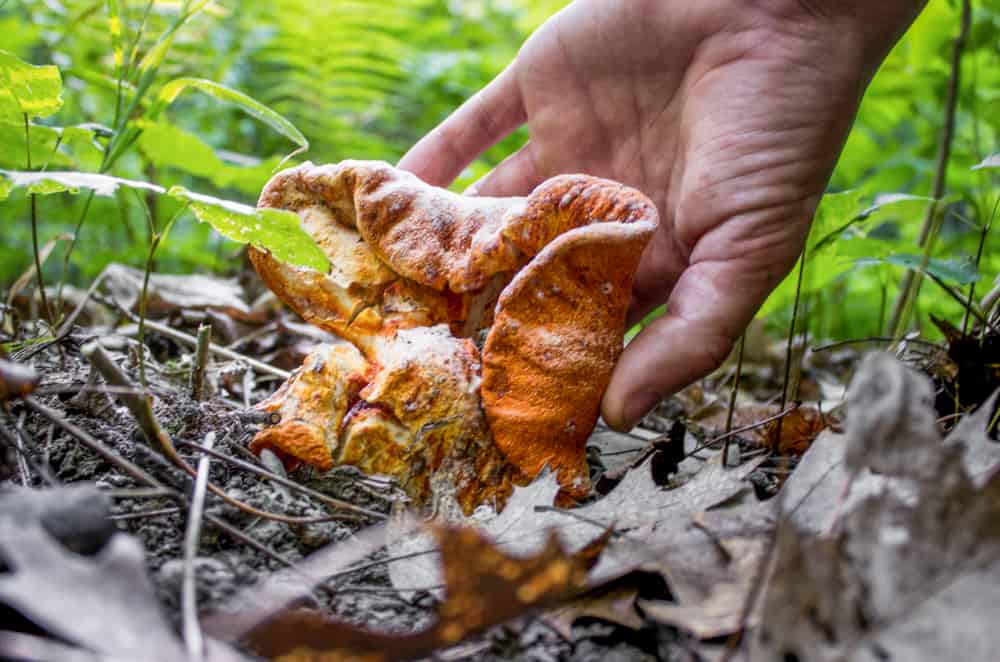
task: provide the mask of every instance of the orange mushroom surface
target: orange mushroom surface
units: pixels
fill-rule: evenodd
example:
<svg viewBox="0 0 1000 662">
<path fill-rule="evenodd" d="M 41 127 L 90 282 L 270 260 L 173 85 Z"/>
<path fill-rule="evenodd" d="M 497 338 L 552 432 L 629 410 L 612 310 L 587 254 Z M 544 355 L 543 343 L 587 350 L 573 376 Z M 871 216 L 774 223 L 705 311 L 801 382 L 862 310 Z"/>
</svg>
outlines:
<svg viewBox="0 0 1000 662">
<path fill-rule="evenodd" d="M 289 380 L 259 407 L 280 414 L 280 422 L 261 431 L 251 444 L 254 451 L 266 447 L 325 470 L 340 463 L 395 477 L 414 502 L 427 503 L 435 494 L 450 493 L 467 513 L 484 501 L 501 508 L 513 485 L 529 482 L 546 466 L 554 470 L 566 498 L 582 498 L 590 488 L 584 446 L 596 422 L 601 398 L 622 347 L 622 335 L 635 270 L 658 221 L 654 205 L 641 193 L 617 183 L 584 175 L 562 175 L 546 181 L 525 198 L 471 198 L 427 185 L 413 175 L 381 162 L 345 161 L 331 166 L 304 165 L 279 173 L 264 187 L 259 206 L 292 210 L 331 261 L 327 274 L 283 263 L 264 250 L 249 246 L 250 258 L 267 285 L 304 319 L 338 335 L 347 342 L 318 347 Z"/>
</svg>

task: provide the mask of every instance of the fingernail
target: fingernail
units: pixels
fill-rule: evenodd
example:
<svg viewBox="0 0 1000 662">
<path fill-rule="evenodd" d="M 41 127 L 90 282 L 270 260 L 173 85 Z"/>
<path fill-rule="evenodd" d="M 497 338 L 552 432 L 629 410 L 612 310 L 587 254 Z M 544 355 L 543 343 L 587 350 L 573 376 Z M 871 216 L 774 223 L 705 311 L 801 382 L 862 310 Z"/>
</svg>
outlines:
<svg viewBox="0 0 1000 662">
<path fill-rule="evenodd" d="M 652 392 L 641 392 L 636 394 L 626 402 L 624 409 L 624 418 L 628 428 L 634 427 L 648 411 L 654 407 L 660 400 L 660 394 Z"/>
</svg>

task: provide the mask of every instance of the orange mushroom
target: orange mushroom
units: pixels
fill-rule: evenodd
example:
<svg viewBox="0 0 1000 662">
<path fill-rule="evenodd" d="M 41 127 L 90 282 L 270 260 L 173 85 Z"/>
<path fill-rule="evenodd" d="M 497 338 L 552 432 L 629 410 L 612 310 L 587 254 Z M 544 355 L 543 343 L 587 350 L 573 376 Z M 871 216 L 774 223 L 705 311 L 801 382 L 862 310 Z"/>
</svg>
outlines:
<svg viewBox="0 0 1000 662">
<path fill-rule="evenodd" d="M 621 184 L 584 175 L 563 175 L 544 182 L 528 198 L 477 198 L 455 195 L 381 162 L 347 161 L 332 166 L 303 165 L 276 175 L 265 188 L 259 205 L 293 210 L 331 261 L 327 274 L 278 262 L 265 250 L 249 247 L 254 266 L 274 292 L 302 317 L 345 338 L 348 344 L 319 347 L 279 391 L 259 406 L 282 416 L 278 424 L 262 431 L 251 444 L 255 450 L 266 446 L 324 469 L 340 463 L 395 476 L 414 501 L 426 503 L 435 491 L 451 489 L 466 513 L 483 501 L 501 507 L 513 484 L 531 481 L 546 465 L 554 470 L 567 498 L 585 497 L 589 484 L 583 448 L 597 419 L 600 400 L 618 356 L 634 273 L 657 222 L 656 208 L 644 195 Z"/>
</svg>

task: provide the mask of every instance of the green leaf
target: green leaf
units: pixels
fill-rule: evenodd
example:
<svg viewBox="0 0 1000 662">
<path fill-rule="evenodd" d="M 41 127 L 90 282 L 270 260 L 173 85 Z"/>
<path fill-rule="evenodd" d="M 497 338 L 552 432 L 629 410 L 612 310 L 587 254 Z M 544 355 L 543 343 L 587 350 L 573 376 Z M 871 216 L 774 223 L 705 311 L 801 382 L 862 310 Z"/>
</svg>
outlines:
<svg viewBox="0 0 1000 662">
<path fill-rule="evenodd" d="M 273 209 L 259 209 L 239 203 L 193 192 L 176 185 L 168 191 L 155 184 L 105 175 L 75 172 L 29 172 L 0 170 L 0 201 L 5 200 L 14 188 L 25 188 L 29 193 L 47 194 L 63 192 L 78 193 L 80 189 L 88 189 L 101 196 L 111 196 L 121 186 L 167 194 L 176 199 L 186 202 L 199 220 L 208 224 L 225 237 L 270 251 L 278 260 L 298 266 L 310 268 L 324 273 L 329 270 L 329 261 L 308 233 L 301 227 L 299 217 L 291 212 Z"/>
<path fill-rule="evenodd" d="M 308 140 L 290 121 L 280 114 L 246 94 L 209 80 L 193 78 L 180 78 L 167 83 L 160 91 L 158 97 L 158 107 L 150 111 L 150 116 L 153 120 L 165 106 L 170 104 L 185 90 L 191 88 L 202 92 L 220 101 L 234 105 L 273 129 L 299 146 L 301 150 L 308 148 Z"/>
<path fill-rule="evenodd" d="M 987 157 L 977 165 L 972 167 L 972 170 L 989 169 L 1000 169 L 1000 151 Z"/>
<path fill-rule="evenodd" d="M 219 188 L 233 187 L 254 196 L 258 195 L 262 187 L 283 161 L 277 157 L 262 161 L 258 159 L 241 155 L 231 155 L 239 161 L 235 165 L 225 160 L 225 153 L 218 154 L 196 135 L 169 124 L 145 121 L 135 123 L 143 130 L 138 141 L 140 148 L 149 160 L 159 168 L 171 167 L 210 180 Z"/>
<path fill-rule="evenodd" d="M 974 264 L 967 260 L 954 258 L 950 259 L 930 258 L 925 271 L 944 281 L 949 281 L 964 285 L 976 282 L 981 278 Z M 884 258 L 885 262 L 915 270 L 920 270 L 922 256 L 913 254 L 901 253 L 890 255 Z"/>
<path fill-rule="evenodd" d="M 0 50 L 0 122 L 22 124 L 26 114 L 29 118 L 50 116 L 62 106 L 62 82 L 58 67 L 51 65 L 35 66 L 21 60 L 9 52 Z"/>
<path fill-rule="evenodd" d="M 92 173 L 51 171 L 45 172 L 31 172 L 0 170 L 0 200 L 5 200 L 13 188 L 25 188 L 29 193 L 48 194 L 65 192 L 76 194 L 81 189 L 88 189 L 101 196 L 112 196 L 119 186 L 152 191 L 162 194 L 166 191 L 161 187 L 151 183 Z"/>
<path fill-rule="evenodd" d="M 192 6 L 184 5 L 185 11 L 164 31 L 139 63 L 138 70 L 141 75 L 155 73 L 167 54 L 179 29 L 202 10 L 211 0 L 200 0 Z"/>
<path fill-rule="evenodd" d="M 211 178 L 225 166 L 211 147 L 203 142 L 195 135 L 171 125 L 157 122 L 142 121 L 135 124 L 143 130 L 139 140 L 139 147 L 152 163 L 158 167 L 173 167 L 197 176 Z"/>
<path fill-rule="evenodd" d="M 242 243 L 250 243 L 257 247 L 269 250 L 278 260 L 325 273 L 329 270 L 329 261 L 310 236 L 301 227 L 299 217 L 291 212 L 274 209 L 259 209 L 238 203 L 192 192 L 180 186 L 174 186 L 167 192 L 170 196 L 188 202 L 191 209 L 199 220 L 209 224 L 223 236 Z"/>
</svg>

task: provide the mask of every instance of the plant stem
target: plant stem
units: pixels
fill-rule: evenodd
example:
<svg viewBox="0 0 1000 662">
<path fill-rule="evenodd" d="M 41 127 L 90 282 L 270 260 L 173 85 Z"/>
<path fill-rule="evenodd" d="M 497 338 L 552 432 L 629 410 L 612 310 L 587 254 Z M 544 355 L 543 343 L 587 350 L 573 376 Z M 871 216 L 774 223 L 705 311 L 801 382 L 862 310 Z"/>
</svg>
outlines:
<svg viewBox="0 0 1000 662">
<path fill-rule="evenodd" d="M 741 377 L 744 356 L 746 333 L 741 336 L 738 342 L 736 369 L 732 383 L 730 397 L 728 405 L 725 433 L 729 434 L 732 430 L 736 399 Z M 724 466 L 728 463 L 729 453 L 729 449 L 731 437 L 727 436 L 724 444 L 722 457 Z"/>
<path fill-rule="evenodd" d="M 935 176 L 931 195 L 933 199 L 928 206 L 921 228 L 917 247 L 924 248 L 924 253 L 919 270 L 908 269 L 904 274 L 889 323 L 890 336 L 900 337 L 909 321 L 912 306 L 919 293 L 921 280 L 938 234 L 941 223 L 938 207 L 944 194 L 954 132 L 955 119 L 960 88 L 961 63 L 971 20 L 971 0 L 963 0 L 959 32 L 953 43 L 950 78 L 944 116 L 944 123 L 937 154 Z"/>
<path fill-rule="evenodd" d="M 37 202 L 35 193 L 29 193 L 30 205 L 30 220 L 32 236 L 33 254 L 36 271 L 35 275 L 42 308 L 42 315 L 51 327 L 52 323 L 52 315 L 47 300 L 40 256 L 37 226 Z M 23 116 L 26 151 L 26 168 L 29 172 L 32 168 L 30 146 L 30 125 L 28 116 L 25 112 Z"/>
<path fill-rule="evenodd" d="M 210 324 L 205 323 L 200 325 L 198 329 L 197 342 L 194 365 L 191 372 L 191 396 L 193 400 L 198 401 L 203 400 L 205 376 L 212 334 L 212 328 Z"/>
<path fill-rule="evenodd" d="M 147 387 L 147 383 L 144 358 L 145 350 L 144 338 L 146 317 L 148 285 L 156 250 L 161 240 L 161 235 L 154 232 L 151 239 L 150 248 L 145 268 L 142 289 L 139 304 L 140 305 L 137 337 L 138 343 L 138 360 L 140 379 L 143 388 Z"/>
<path fill-rule="evenodd" d="M 802 284 L 807 253 L 804 248 L 799 264 L 795 294 L 793 302 L 792 315 L 786 348 L 785 369 L 779 411 L 785 411 L 787 402 L 793 357 L 793 352 Z M 776 447 L 780 447 L 783 423 L 783 417 L 778 419 L 775 438 Z"/>
</svg>

